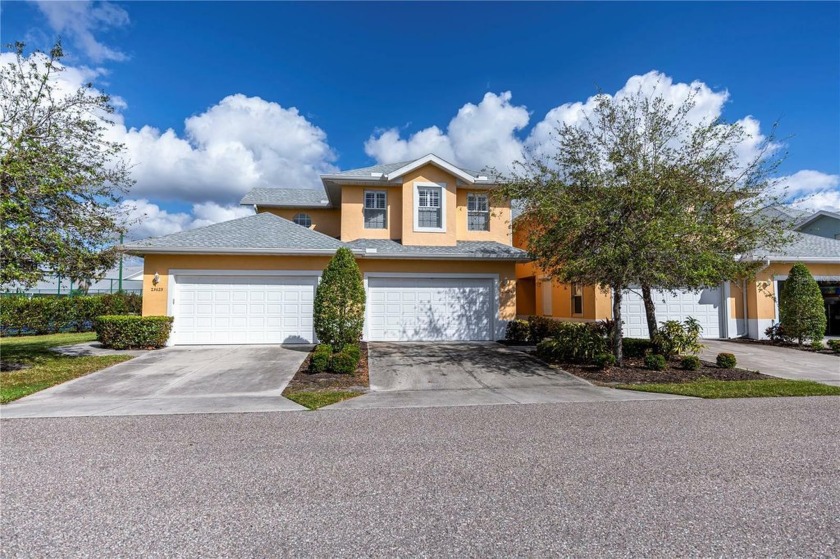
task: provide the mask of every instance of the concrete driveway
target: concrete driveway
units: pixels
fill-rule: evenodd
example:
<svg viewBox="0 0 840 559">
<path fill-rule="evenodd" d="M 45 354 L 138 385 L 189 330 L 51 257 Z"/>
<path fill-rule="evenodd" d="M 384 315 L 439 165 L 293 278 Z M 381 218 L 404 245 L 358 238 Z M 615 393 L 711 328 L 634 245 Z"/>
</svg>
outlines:
<svg viewBox="0 0 840 559">
<path fill-rule="evenodd" d="M 840 387 L 840 358 L 830 355 L 807 352 L 795 349 L 751 343 L 716 340 L 702 340 L 706 347 L 701 354 L 701 358 L 714 362 L 717 354 L 721 352 L 733 353 L 736 357 L 739 367 L 755 370 L 768 375 L 797 380 L 810 380 Z"/>
<path fill-rule="evenodd" d="M 306 408 L 282 397 L 281 393 L 305 358 L 311 346 L 200 346 L 176 347 L 150 352 L 126 362 L 37 393 L 0 407 L 2 418 L 137 415 L 256 412 L 302 410 Z"/>
<path fill-rule="evenodd" d="M 560 370 L 551 367 L 523 352 L 495 343 L 390 343 L 379 342 L 368 344 L 371 393 L 335 404 L 326 409 L 459 406 L 506 404 L 666 399 L 681 398 L 677 396 L 619 390 L 595 386 Z"/>
</svg>

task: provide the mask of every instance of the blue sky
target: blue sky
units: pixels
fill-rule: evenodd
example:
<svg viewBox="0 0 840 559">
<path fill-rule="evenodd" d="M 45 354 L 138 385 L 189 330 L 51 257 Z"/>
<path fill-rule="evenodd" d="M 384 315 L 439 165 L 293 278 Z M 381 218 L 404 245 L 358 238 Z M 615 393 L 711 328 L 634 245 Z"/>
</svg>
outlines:
<svg viewBox="0 0 840 559">
<path fill-rule="evenodd" d="M 122 101 L 119 136 L 128 144 L 138 183 L 130 196 L 145 219 L 134 235 L 160 234 L 241 215 L 234 203 L 252 186 L 314 186 L 318 173 L 408 157 L 430 149 L 468 166 L 503 165 L 530 140 L 551 110 L 569 103 L 583 103 L 599 89 L 612 94 L 632 83 L 655 82 L 676 93 L 681 85 L 700 81 L 706 89 L 703 106 L 731 121 L 747 119 L 758 134 L 767 134 L 775 120 L 789 155 L 781 169 L 804 206 L 840 209 L 840 3 L 427 3 L 255 3 L 198 2 L 72 3 L 2 2 L 2 43 L 21 39 L 42 49 L 61 34 L 68 54 L 65 63 Z"/>
</svg>

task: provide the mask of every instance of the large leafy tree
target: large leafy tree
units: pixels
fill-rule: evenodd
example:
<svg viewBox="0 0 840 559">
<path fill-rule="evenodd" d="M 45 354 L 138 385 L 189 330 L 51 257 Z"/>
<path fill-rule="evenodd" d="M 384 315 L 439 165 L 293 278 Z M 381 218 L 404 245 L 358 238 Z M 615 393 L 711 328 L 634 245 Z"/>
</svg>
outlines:
<svg viewBox="0 0 840 559">
<path fill-rule="evenodd" d="M 114 245 L 125 225 L 117 204 L 132 182 L 124 157 L 124 144 L 107 140 L 106 132 L 113 109 L 109 98 L 89 84 L 70 92 L 58 78 L 64 68 L 60 61 L 63 55 L 60 42 L 47 53 L 37 51 L 25 56 L 23 42 L 12 46 L 15 60 L 0 67 L 0 174 L 2 230 L 0 284 L 19 283 L 30 286 L 48 273 L 56 273 L 76 281 L 89 280 L 114 264 L 117 255 Z"/>
<path fill-rule="evenodd" d="M 804 264 L 796 263 L 791 269 L 781 291 L 779 303 L 780 321 L 786 335 L 796 339 L 800 346 L 806 338 L 816 343 L 822 341 L 826 329 L 827 321 L 822 293 L 818 284 Z"/>
<path fill-rule="evenodd" d="M 529 151 L 500 190 L 504 195 L 521 201 L 526 241 L 539 266 L 558 281 L 596 284 L 613 292 L 613 317 L 619 322 L 612 339 L 615 356 L 621 361 L 621 301 L 626 289 L 641 287 L 651 336 L 657 329 L 652 289 L 672 290 L 713 286 L 725 280 L 753 274 L 758 264 L 745 256 L 759 247 L 772 248 L 784 243 L 783 222 L 761 214 L 761 209 L 777 201 L 771 177 L 779 159 L 772 156 L 772 138 L 766 139 L 746 162 L 740 149 L 748 134 L 743 124 L 696 118 L 696 89 L 677 104 L 660 95 L 640 91 L 619 97 L 597 95 L 594 109 L 573 125 L 559 123 L 549 142 Z"/>
</svg>

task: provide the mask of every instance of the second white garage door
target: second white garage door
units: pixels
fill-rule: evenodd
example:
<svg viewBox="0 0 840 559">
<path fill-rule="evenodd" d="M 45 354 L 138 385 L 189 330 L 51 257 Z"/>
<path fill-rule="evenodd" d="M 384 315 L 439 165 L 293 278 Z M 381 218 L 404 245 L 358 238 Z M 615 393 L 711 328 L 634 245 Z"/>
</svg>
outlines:
<svg viewBox="0 0 840 559">
<path fill-rule="evenodd" d="M 374 341 L 467 341 L 492 340 L 496 307 L 494 294 L 495 284 L 493 278 L 445 278 L 369 277 L 368 282 L 367 339 Z"/>
<path fill-rule="evenodd" d="M 701 336 L 705 338 L 720 338 L 721 293 L 719 288 L 713 288 L 696 291 L 681 291 L 674 294 L 665 292 L 653 291 L 652 296 L 655 302 L 656 318 L 658 322 L 670 320 L 684 321 L 690 316 L 698 320 L 702 328 Z M 643 300 L 639 290 L 625 292 L 622 303 L 623 332 L 625 336 L 637 338 L 648 338 L 648 330 Z"/>
<path fill-rule="evenodd" d="M 313 305 L 317 276 L 284 276 L 214 275 L 200 276 L 176 275 L 177 289 L 175 293 L 173 340 L 174 345 L 193 344 L 255 344 L 310 343 L 314 341 L 313 322 Z"/>
</svg>

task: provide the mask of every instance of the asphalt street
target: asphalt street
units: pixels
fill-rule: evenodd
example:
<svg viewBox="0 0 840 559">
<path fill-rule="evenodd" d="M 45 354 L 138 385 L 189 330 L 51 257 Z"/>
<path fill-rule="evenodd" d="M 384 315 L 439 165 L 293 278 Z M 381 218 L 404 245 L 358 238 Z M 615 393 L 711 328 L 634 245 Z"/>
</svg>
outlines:
<svg viewBox="0 0 840 559">
<path fill-rule="evenodd" d="M 840 546 L 840 397 L 736 400 L 678 400 L 238 414 L 14 419 L 1 420 L 2 557 L 78 557 L 469 556 L 686 557 L 839 556 Z"/>
</svg>

